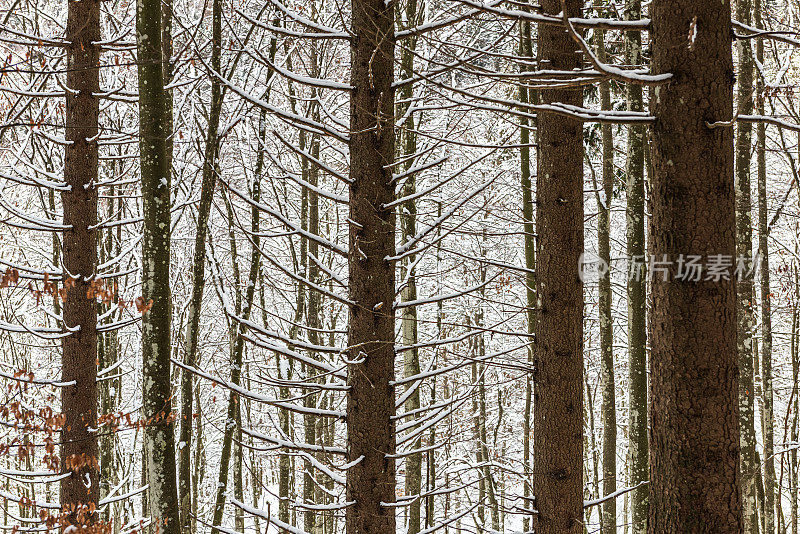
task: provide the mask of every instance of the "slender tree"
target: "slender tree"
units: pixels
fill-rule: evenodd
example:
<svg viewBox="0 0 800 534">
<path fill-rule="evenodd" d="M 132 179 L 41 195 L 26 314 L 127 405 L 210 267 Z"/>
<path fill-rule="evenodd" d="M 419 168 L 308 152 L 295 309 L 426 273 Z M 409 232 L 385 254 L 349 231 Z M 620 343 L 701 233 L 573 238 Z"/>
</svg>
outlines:
<svg viewBox="0 0 800 534">
<path fill-rule="evenodd" d="M 202 170 L 202 179 L 200 199 L 198 206 L 192 270 L 192 291 L 189 305 L 185 339 L 186 345 L 184 363 L 191 368 L 197 365 L 200 319 L 205 283 L 206 243 L 210 210 L 216 186 L 216 176 L 215 167 L 218 145 L 218 132 L 222 102 L 221 85 L 217 77 L 211 76 L 211 97 Z M 182 528 L 189 532 L 193 531 L 195 523 L 191 517 L 191 448 L 194 417 L 192 408 L 193 396 L 193 373 L 184 368 L 181 373 L 181 412 L 178 454 L 179 458 L 178 473 L 178 486 Z M 212 39 L 211 68 L 221 73 L 221 0 L 214 0 L 212 4 Z"/>
<path fill-rule="evenodd" d="M 69 2 L 67 16 L 67 37 L 70 43 L 67 55 L 66 138 L 64 180 L 69 189 L 62 193 L 64 231 L 62 248 L 66 293 L 63 309 L 64 326 L 75 330 L 62 340 L 62 381 L 75 383 L 61 388 L 61 400 L 64 419 L 61 435 L 61 470 L 71 474 L 61 481 L 60 492 L 64 531 L 88 528 L 97 522 L 97 509 L 100 496 L 97 430 L 98 391 L 97 386 L 97 305 L 93 296 L 98 254 L 97 249 L 99 77 L 100 5 L 98 0 L 88 0 L 81 2 Z"/>
<path fill-rule="evenodd" d="M 414 83 L 406 83 L 398 92 L 398 117 L 404 117 L 403 128 L 398 136 L 400 156 L 404 161 L 402 168 L 407 174 L 418 160 L 413 155 L 417 152 L 416 113 L 407 113 L 412 104 Z M 403 369 L 405 378 L 420 374 L 419 351 L 416 347 L 418 340 L 417 307 L 413 305 L 402 307 L 401 313 L 402 339 L 404 345 L 410 348 L 403 352 Z M 405 242 L 417 234 L 417 204 L 413 196 L 416 192 L 416 173 L 410 173 L 399 195 L 412 198 L 399 206 L 398 215 L 401 232 L 401 242 Z M 413 301 L 417 300 L 416 263 L 416 255 L 412 254 L 403 259 L 400 271 L 402 283 L 401 296 L 402 301 Z M 420 494 L 422 487 L 422 453 L 410 454 L 406 459 L 405 496 L 410 497 Z M 400 80 L 410 80 L 414 79 L 414 62 L 417 40 L 414 35 L 405 40 L 400 55 Z M 416 498 L 409 504 L 407 534 L 417 534 L 421 528 L 421 498 Z M 399 14 L 398 21 L 406 21 L 401 26 L 410 27 L 416 26 L 419 19 L 417 0 L 407 0 L 404 11 Z M 413 412 L 421 408 L 420 389 L 416 383 L 410 382 L 406 388 L 413 388 L 404 407 L 407 412 Z M 412 448 L 419 449 L 422 445 L 422 434 L 414 441 Z"/>
<path fill-rule="evenodd" d="M 394 324 L 395 266 L 389 259 L 395 255 L 395 211 L 389 204 L 394 198 L 391 164 L 394 158 L 394 91 L 392 87 L 394 64 L 394 7 L 383 0 L 353 0 L 352 7 L 350 129 L 349 298 L 348 356 L 349 362 L 347 405 L 348 455 L 353 464 L 347 471 L 346 489 L 347 501 L 354 503 L 346 509 L 346 534 L 394 533 L 395 529 L 395 510 L 383 504 L 395 502 L 395 468 L 393 455 L 396 441 L 394 430 L 395 396 L 392 384 L 394 367 Z"/>
<path fill-rule="evenodd" d="M 758 248 L 761 324 L 761 370 L 762 392 L 762 412 L 761 417 L 763 444 L 764 500 L 763 511 L 765 532 L 775 532 L 775 511 L 776 507 L 774 453 L 774 410 L 772 364 L 772 334 L 771 301 L 768 240 L 769 234 L 767 204 L 766 132 L 764 122 L 759 122 L 756 126 L 757 185 L 758 205 Z M 760 72 L 756 82 L 755 96 L 757 114 L 763 116 L 765 112 L 764 78 Z M 760 0 L 755 0 L 754 7 L 755 23 L 763 28 L 762 4 Z M 756 43 L 756 63 L 764 65 L 764 42 L 759 39 Z"/>
<path fill-rule="evenodd" d="M 601 415 L 603 422 L 602 468 L 603 495 L 608 496 L 616 491 L 617 426 L 616 421 L 616 392 L 614 368 L 613 339 L 610 236 L 611 232 L 611 202 L 613 198 L 614 172 L 614 155 L 612 124 L 601 124 L 602 157 L 602 198 L 599 191 L 595 194 L 598 201 L 598 244 L 599 258 L 608 268 L 601 272 L 599 283 L 599 310 L 602 396 L 601 405 Z M 616 531 L 616 500 L 612 498 L 604 502 L 602 507 L 601 530 L 605 533 L 612 533 Z M 601 81 L 599 88 L 601 110 L 611 110 L 611 91 L 610 80 Z M 602 63 L 606 61 L 605 31 L 599 30 L 596 34 L 598 58 Z"/>
<path fill-rule="evenodd" d="M 754 325 L 754 295 L 753 278 L 741 275 L 737 282 L 737 345 L 739 364 L 739 416 L 741 455 L 740 464 L 742 491 L 742 509 L 745 533 L 758 534 L 757 500 L 756 481 L 761 472 L 755 457 L 756 447 L 754 400 L 753 345 Z M 737 227 L 737 258 L 749 266 L 752 262 L 752 207 L 750 171 L 752 139 L 752 124 L 741 121 L 737 126 L 735 144 Z M 738 56 L 737 114 L 742 115 L 753 114 L 753 58 L 750 40 L 739 40 L 736 45 Z M 751 24 L 751 0 L 736 0 L 736 19 L 745 24 Z"/>
<path fill-rule="evenodd" d="M 520 171 L 522 195 L 523 241 L 525 260 L 526 321 L 528 335 L 532 338 L 536 328 L 536 280 L 535 276 L 536 256 L 536 246 L 534 220 L 534 207 L 531 177 L 531 124 L 526 115 L 520 118 Z M 523 467 L 525 475 L 523 482 L 523 495 L 528 504 L 533 494 L 530 478 L 531 453 L 533 377 L 531 372 L 526 374 L 525 395 L 525 404 L 523 418 Z M 521 19 L 519 23 L 519 54 L 532 63 L 533 59 L 533 42 L 530 22 Z M 519 85 L 519 100 L 523 105 L 535 100 L 535 93 L 524 84 Z M 535 345 L 532 341 L 527 349 L 528 365 L 533 367 Z M 527 532 L 530 528 L 530 517 L 526 514 L 523 520 L 523 530 Z M 520 68 L 523 72 L 529 65 L 521 64 Z"/>
<path fill-rule="evenodd" d="M 651 437 L 650 508 L 648 527 L 649 533 L 696 532 L 739 533 L 743 529 L 739 480 L 738 369 L 736 346 L 736 312 L 735 281 L 704 272 L 699 280 L 681 271 L 683 257 L 698 255 L 704 264 L 712 264 L 716 258 L 730 263 L 736 255 L 733 132 L 731 127 L 714 127 L 714 123 L 732 121 L 733 65 L 731 46 L 731 10 L 729 2 L 686 0 L 656 0 L 652 7 L 653 72 L 673 74 L 669 84 L 655 88 L 651 106 L 654 115 L 651 243 L 652 260 L 660 262 L 652 277 Z"/>
<path fill-rule="evenodd" d="M 635 268 L 628 272 L 626 285 L 628 312 L 628 354 L 629 458 L 628 479 L 630 486 L 639 486 L 631 493 L 630 501 L 632 534 L 642 534 L 646 531 L 649 489 L 644 483 L 649 480 L 648 417 L 647 401 L 648 397 L 647 364 L 646 273 Z M 630 125 L 628 129 L 626 171 L 626 248 L 628 260 L 642 264 L 645 256 L 645 149 L 647 129 L 639 125 Z M 625 64 L 638 65 L 643 64 L 641 32 L 624 32 Z M 626 87 L 627 110 L 634 112 L 644 112 L 644 102 L 642 85 L 628 83 Z M 639 20 L 642 15 L 642 0 L 626 0 L 624 18 L 628 20 Z"/>
<path fill-rule="evenodd" d="M 537 533 L 576 534 L 583 531 L 583 364 L 582 353 L 583 331 L 583 287 L 578 272 L 579 259 L 583 251 L 583 123 L 573 118 L 547 113 L 538 117 L 538 157 L 536 190 L 537 258 L 536 292 L 538 298 L 534 371 L 534 452 L 533 483 L 536 513 L 535 529 Z M 581 67 L 578 45 L 562 27 L 543 25 L 539 29 L 539 63 L 541 68 L 569 71 Z M 577 106 L 582 105 L 582 91 L 578 88 L 542 89 L 540 98 L 543 104 L 557 102 Z M 575 17 L 581 13 L 581 1 L 567 0 L 564 4 L 565 16 Z M 540 4 L 544 13 L 556 14 L 562 11 L 562 1 L 547 0 Z"/>
<path fill-rule="evenodd" d="M 138 0 L 136 14 L 137 49 L 138 53 L 140 166 L 143 206 L 142 284 L 144 305 L 150 309 L 144 315 L 142 326 L 143 390 L 143 417 L 145 421 L 145 470 L 149 486 L 147 498 L 149 514 L 162 534 L 176 534 L 180 531 L 171 382 L 171 331 L 172 309 L 170 282 L 171 181 L 168 144 L 171 140 L 168 107 L 169 94 L 164 90 L 164 67 L 162 43 L 162 14 L 160 0 Z"/>
</svg>

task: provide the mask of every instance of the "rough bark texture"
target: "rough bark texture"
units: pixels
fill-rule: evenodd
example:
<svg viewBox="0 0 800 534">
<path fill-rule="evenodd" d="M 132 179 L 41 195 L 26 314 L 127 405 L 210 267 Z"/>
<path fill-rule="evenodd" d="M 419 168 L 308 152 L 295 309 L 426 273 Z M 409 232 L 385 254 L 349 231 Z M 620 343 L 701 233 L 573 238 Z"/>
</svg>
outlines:
<svg viewBox="0 0 800 534">
<path fill-rule="evenodd" d="M 649 480 L 649 463 L 647 398 L 648 394 L 646 345 L 647 341 L 646 310 L 646 273 L 638 277 L 628 275 L 627 280 L 628 329 L 628 343 L 629 467 L 628 483 L 633 487 Z M 628 149 L 626 165 L 626 245 L 629 261 L 633 258 L 643 259 L 645 255 L 645 142 L 647 130 L 643 127 L 631 125 L 628 129 Z M 646 532 L 649 488 L 646 484 L 630 494 L 631 528 L 633 534 L 641 534 Z M 641 32 L 624 32 L 625 63 L 629 65 L 643 64 Z M 643 87 L 629 83 L 626 88 L 627 108 L 631 111 L 644 111 Z M 642 0 L 627 0 L 625 6 L 625 20 L 639 20 L 642 15 Z"/>
<path fill-rule="evenodd" d="M 583 250 L 583 130 L 581 122 L 554 114 L 541 114 L 538 119 L 537 214 L 537 291 L 539 312 L 537 316 L 534 382 L 534 456 L 533 485 L 537 511 L 535 529 L 538 534 L 575 534 L 582 532 L 583 502 L 583 362 L 582 358 L 583 304 L 582 284 L 577 266 Z M 539 28 L 539 66 L 543 69 L 573 70 L 581 65 L 577 44 L 562 27 L 546 25 Z M 559 102 L 579 106 L 583 103 L 581 89 L 542 90 L 541 103 Z M 557 14 L 563 9 L 559 0 L 547 0 L 541 3 L 544 13 Z M 566 14 L 573 17 L 580 15 L 581 1 L 566 0 Z"/>
<path fill-rule="evenodd" d="M 157 0 L 138 0 L 136 21 L 138 60 L 140 122 L 140 153 L 144 227 L 143 236 L 142 276 L 143 300 L 151 308 L 144 315 L 142 325 L 143 365 L 143 416 L 147 423 L 145 431 L 145 469 L 149 486 L 147 500 L 150 515 L 162 534 L 176 534 L 180 531 L 174 439 L 174 416 L 172 412 L 171 369 L 170 361 L 172 308 L 170 286 L 170 195 L 171 179 L 167 146 L 170 129 L 168 107 L 169 95 L 164 89 L 161 11 L 161 2 Z"/>
<path fill-rule="evenodd" d="M 656 0 L 652 6 L 653 34 L 653 71 L 675 75 L 670 84 L 655 88 L 651 105 L 656 121 L 653 127 L 653 153 L 651 251 L 657 260 L 673 261 L 669 277 L 656 273 L 652 280 L 651 433 L 650 508 L 648 530 L 651 534 L 678 533 L 740 533 L 742 520 L 739 478 L 738 369 L 736 342 L 735 280 L 695 280 L 677 279 L 679 255 L 700 255 L 705 265 L 716 255 L 735 256 L 735 204 L 733 174 L 733 129 L 708 127 L 707 123 L 731 120 L 733 92 L 730 3 L 708 0 Z"/>
<path fill-rule="evenodd" d="M 63 262 L 68 284 L 63 310 L 64 325 L 69 328 L 79 328 L 71 335 L 63 338 L 62 377 L 64 381 L 75 381 L 75 385 L 61 388 L 61 403 L 65 418 L 61 436 L 61 470 L 72 474 L 60 482 L 60 501 L 63 512 L 70 512 L 63 525 L 88 526 L 97 521 L 96 510 L 100 492 L 98 462 L 97 423 L 98 393 L 96 381 L 97 371 L 97 303 L 88 293 L 96 273 L 97 257 L 97 209 L 98 145 L 97 141 L 99 110 L 99 49 L 94 43 L 100 40 L 100 2 L 95 0 L 68 3 L 67 39 L 72 43 L 67 52 L 68 58 L 66 107 L 66 138 L 64 180 L 71 189 L 62 193 L 63 222 L 71 227 L 63 234 Z M 91 484 L 87 489 L 86 478 Z"/>
<path fill-rule="evenodd" d="M 396 445 L 392 417 L 395 413 L 395 397 L 392 385 L 395 355 L 393 305 L 395 289 L 395 265 L 387 260 L 395 251 L 395 217 L 393 208 L 384 206 L 395 198 L 390 164 L 394 156 L 394 96 L 392 87 L 394 54 L 393 7 L 382 0 L 352 0 L 351 83 L 353 87 L 350 109 L 350 198 L 349 279 L 351 307 L 348 334 L 348 357 L 353 363 L 349 366 L 347 405 L 348 451 L 350 461 L 361 460 L 347 470 L 346 499 L 355 503 L 346 509 L 346 534 L 394 533 L 395 529 L 395 511 L 380 504 L 395 502 L 395 461 L 386 455 L 394 453 Z"/>
<path fill-rule="evenodd" d="M 741 453 L 740 470 L 742 493 L 742 509 L 745 534 L 758 534 L 756 478 L 761 470 L 755 460 L 756 445 L 754 403 L 753 337 L 754 333 L 754 295 L 753 278 L 746 276 L 737 281 L 737 345 L 739 364 L 739 416 Z M 735 144 L 737 231 L 737 257 L 744 259 L 748 267 L 752 261 L 752 208 L 750 171 L 752 139 L 752 124 L 740 121 L 737 127 Z M 741 115 L 753 114 L 753 58 L 750 40 L 740 40 L 736 43 L 738 55 L 738 70 L 737 113 Z M 736 0 L 736 19 L 749 25 L 751 21 L 751 0 Z"/>
</svg>

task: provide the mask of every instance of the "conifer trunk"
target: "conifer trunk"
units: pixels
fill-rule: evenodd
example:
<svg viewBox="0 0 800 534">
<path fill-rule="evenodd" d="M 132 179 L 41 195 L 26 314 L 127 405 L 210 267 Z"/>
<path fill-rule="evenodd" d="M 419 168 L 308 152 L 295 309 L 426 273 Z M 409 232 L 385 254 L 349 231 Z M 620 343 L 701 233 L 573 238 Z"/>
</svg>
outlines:
<svg viewBox="0 0 800 534">
<path fill-rule="evenodd" d="M 575 119 L 545 112 L 538 117 L 537 214 L 537 269 L 536 290 L 538 301 L 534 371 L 534 457 L 533 480 L 536 514 L 535 531 L 539 534 L 577 534 L 583 531 L 583 285 L 577 270 L 584 243 L 583 214 L 583 124 Z M 541 25 L 539 29 L 539 62 L 542 69 L 572 70 L 581 67 L 578 45 L 562 27 Z M 557 102 L 577 106 L 582 105 L 582 92 L 579 87 L 541 90 L 541 103 Z M 546 0 L 541 3 L 543 13 L 556 15 L 562 11 L 562 1 Z M 577 0 L 566 0 L 566 16 L 580 16 L 582 3 Z"/>
<path fill-rule="evenodd" d="M 736 253 L 733 132 L 731 127 L 711 128 L 708 124 L 732 120 L 733 74 L 730 3 L 711 0 L 655 0 L 652 6 L 653 72 L 674 74 L 670 83 L 655 88 L 650 107 L 656 119 L 653 128 L 653 152 L 651 252 L 657 261 L 670 261 L 668 275 L 656 271 L 652 279 L 651 433 L 650 508 L 648 530 L 651 534 L 678 533 L 741 533 L 742 518 L 739 479 L 738 369 L 735 279 L 708 279 L 705 271 L 700 282 L 678 275 L 681 256 L 700 255 L 705 266 L 718 254 L 733 262 Z"/>
<path fill-rule="evenodd" d="M 392 457 L 396 446 L 394 430 L 395 398 L 392 382 L 394 371 L 394 322 L 395 266 L 388 258 L 395 254 L 395 213 L 389 204 L 394 198 L 391 164 L 394 158 L 394 95 L 392 84 L 394 77 L 394 12 L 392 4 L 379 0 L 352 0 L 351 70 L 350 143 L 349 280 L 350 315 L 348 332 L 349 360 L 347 407 L 348 447 L 349 462 L 357 462 L 347 470 L 346 500 L 354 503 L 346 509 L 346 534 L 392 534 L 395 530 L 395 510 L 381 504 L 395 502 L 395 463 Z"/>
<path fill-rule="evenodd" d="M 68 513 L 61 526 L 69 531 L 69 524 L 79 530 L 95 524 L 98 518 L 96 510 L 100 495 L 97 431 L 98 390 L 96 382 L 97 372 L 97 304 L 91 293 L 97 266 L 97 207 L 99 91 L 99 49 L 97 43 L 100 39 L 100 1 L 85 0 L 81 2 L 69 2 L 67 16 L 67 39 L 70 43 L 67 53 L 67 84 L 65 137 L 68 143 L 65 149 L 64 181 L 71 189 L 62 193 L 63 223 L 70 226 L 63 234 L 63 264 L 65 275 L 66 298 L 63 305 L 64 326 L 76 331 L 62 339 L 62 381 L 75 381 L 74 385 L 61 388 L 61 407 L 65 417 L 61 433 L 61 471 L 72 473 L 60 482 L 60 500 L 62 512 Z"/>
</svg>

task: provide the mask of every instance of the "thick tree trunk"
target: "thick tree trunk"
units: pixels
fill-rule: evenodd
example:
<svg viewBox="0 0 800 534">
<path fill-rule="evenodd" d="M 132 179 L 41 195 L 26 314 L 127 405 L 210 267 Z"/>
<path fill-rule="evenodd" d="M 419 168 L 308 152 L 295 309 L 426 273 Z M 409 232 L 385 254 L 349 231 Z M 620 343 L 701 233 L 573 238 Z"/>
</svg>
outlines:
<svg viewBox="0 0 800 534">
<path fill-rule="evenodd" d="M 395 254 L 395 216 L 393 208 L 385 206 L 394 199 L 394 186 L 390 164 L 394 157 L 394 99 L 393 88 L 394 36 L 393 7 L 382 0 L 352 0 L 351 74 L 350 143 L 349 279 L 350 313 L 348 336 L 348 359 L 353 363 L 349 366 L 347 405 L 348 449 L 349 460 L 356 463 L 347 470 L 346 500 L 354 503 L 346 509 L 346 534 L 392 534 L 395 530 L 395 510 L 381 504 L 395 502 L 395 460 L 389 456 L 395 452 L 396 443 L 394 434 L 395 394 L 392 385 L 395 355 L 393 306 L 395 290 L 395 265 L 387 259 Z"/>
<path fill-rule="evenodd" d="M 576 534 L 582 531 L 583 505 L 583 372 L 582 346 L 583 326 L 583 286 L 577 269 L 583 249 L 583 129 L 580 121 L 547 112 L 538 117 L 537 220 L 537 272 L 536 289 L 538 298 L 537 333 L 534 368 L 534 457 L 533 484 L 537 511 L 535 529 L 538 534 Z M 581 67 L 578 45 L 561 26 L 539 26 L 539 62 L 542 69 L 572 70 Z M 557 102 L 578 106 L 582 104 L 581 88 L 541 90 L 542 104 Z M 543 13 L 556 14 L 562 11 L 562 1 L 547 0 L 541 3 Z M 582 3 L 577 0 L 566 0 L 567 16 L 580 16 Z"/>
<path fill-rule="evenodd" d="M 62 512 L 67 513 L 61 528 L 68 529 L 70 524 L 79 530 L 95 524 L 98 518 L 96 511 L 100 495 L 97 432 L 98 391 L 96 382 L 97 370 L 97 303 L 91 292 L 97 265 L 97 208 L 99 89 L 99 50 L 96 44 L 100 39 L 100 3 L 96 0 L 85 0 L 81 2 L 69 2 L 67 17 L 67 39 L 71 44 L 68 50 L 66 113 L 64 182 L 71 188 L 62 193 L 63 223 L 71 227 L 63 233 L 63 262 L 67 291 L 63 307 L 64 326 L 78 329 L 62 340 L 62 381 L 75 381 L 74 385 L 61 388 L 62 411 L 65 417 L 61 433 L 61 470 L 72 474 L 61 481 L 60 498 Z"/>
<path fill-rule="evenodd" d="M 733 132 L 730 127 L 710 128 L 709 123 L 732 120 L 733 68 L 731 49 L 731 13 L 729 1 L 657 0 L 652 4 L 653 71 L 675 75 L 669 84 L 655 88 L 651 107 L 656 120 L 653 127 L 653 153 L 651 251 L 657 261 L 670 261 L 669 274 L 655 272 L 651 280 L 653 302 L 651 376 L 651 496 L 648 529 L 649 533 L 739 533 L 743 529 L 739 481 L 738 377 L 735 279 L 715 279 L 704 272 L 699 282 L 679 275 L 680 259 L 697 254 L 705 266 L 720 255 L 733 264 L 735 257 L 735 202 L 733 176 Z"/>
<path fill-rule="evenodd" d="M 646 273 L 642 272 L 639 276 L 629 273 L 627 280 L 628 332 L 628 350 L 629 460 L 628 483 L 633 487 L 649 480 L 648 418 L 648 393 L 647 364 Z M 643 262 L 645 255 L 645 143 L 647 131 L 645 127 L 632 125 L 628 129 L 628 148 L 626 166 L 626 245 L 628 260 Z M 631 534 L 643 534 L 647 527 L 648 501 L 649 487 L 645 485 L 630 493 Z M 625 63 L 629 65 L 639 65 L 643 63 L 641 34 L 637 32 L 624 32 Z M 626 88 L 627 107 L 629 111 L 644 111 L 643 87 L 629 83 Z M 642 0 L 628 0 L 625 5 L 625 20 L 639 20 L 642 15 Z"/>
<path fill-rule="evenodd" d="M 739 367 L 739 416 L 741 453 L 740 468 L 744 530 L 745 534 L 758 534 L 757 498 L 756 479 L 760 474 L 760 467 L 755 461 L 756 443 L 754 401 L 753 346 L 754 324 L 754 290 L 753 279 L 749 276 L 742 276 L 737 281 L 737 344 Z M 745 261 L 749 267 L 752 262 L 752 208 L 750 171 L 752 139 L 752 124 L 740 121 L 737 127 L 735 144 L 737 227 L 737 258 Z M 753 114 L 753 60 L 750 40 L 739 40 L 737 44 L 738 62 L 737 113 L 741 115 Z M 751 0 L 736 0 L 736 19 L 746 24 L 751 24 Z"/>
<path fill-rule="evenodd" d="M 167 143 L 170 129 L 168 107 L 169 96 L 164 89 L 161 11 L 161 2 L 157 0 L 137 0 L 137 36 L 140 120 L 140 149 L 144 226 L 142 266 L 143 300 L 150 309 L 144 314 L 142 328 L 143 370 L 143 416 L 147 423 L 145 430 L 145 452 L 147 479 L 149 486 L 147 498 L 150 515 L 162 534 L 176 534 L 180 531 L 174 439 L 170 364 L 172 307 L 170 288 L 170 244 L 171 216 L 170 193 L 171 181 Z"/>
<path fill-rule="evenodd" d="M 597 193 L 599 214 L 598 219 L 598 246 L 600 261 L 610 267 L 601 274 L 599 281 L 599 311 L 602 397 L 601 406 L 601 415 L 603 423 L 603 443 L 602 458 L 603 496 L 608 496 L 616 491 L 616 466 L 617 444 L 615 375 L 614 371 L 612 306 L 610 237 L 611 229 L 611 210 L 610 205 L 613 198 L 614 162 L 613 132 L 611 124 L 603 124 L 601 128 L 602 144 L 602 182 L 603 196 Z M 605 534 L 616 532 L 616 499 L 611 498 L 603 503 L 602 508 L 601 531 Z M 611 91 L 610 82 L 604 81 L 599 86 L 601 109 L 611 110 Z M 606 62 L 605 31 L 597 31 L 597 52 L 600 61 Z"/>
</svg>

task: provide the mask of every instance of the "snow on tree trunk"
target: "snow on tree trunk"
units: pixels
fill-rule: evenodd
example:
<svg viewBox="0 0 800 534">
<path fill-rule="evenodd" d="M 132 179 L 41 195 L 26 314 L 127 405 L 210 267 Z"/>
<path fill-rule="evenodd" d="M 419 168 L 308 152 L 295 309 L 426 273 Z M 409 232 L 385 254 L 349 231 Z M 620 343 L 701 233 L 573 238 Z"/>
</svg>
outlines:
<svg viewBox="0 0 800 534">
<path fill-rule="evenodd" d="M 753 338 L 755 325 L 754 310 L 754 287 L 753 280 L 750 276 L 739 279 L 737 285 L 737 321 L 738 325 L 737 344 L 739 364 L 739 416 L 741 455 L 740 463 L 744 532 L 748 534 L 758 534 L 756 477 L 760 476 L 760 468 L 755 459 L 756 444 L 754 402 Z M 750 174 L 752 139 L 752 124 L 741 121 L 737 127 L 735 145 L 737 227 L 737 257 L 745 259 L 748 266 L 752 261 L 752 218 L 751 179 Z M 750 40 L 741 40 L 737 42 L 738 68 L 737 113 L 741 115 L 753 114 L 753 58 Z M 736 0 L 736 19 L 745 24 L 751 24 L 751 0 Z"/>
<path fill-rule="evenodd" d="M 149 486 L 147 500 L 150 516 L 162 534 L 176 534 L 180 533 L 171 384 L 171 330 L 172 308 L 170 286 L 171 175 L 167 147 L 171 126 L 168 122 L 169 94 L 164 90 L 161 1 L 155 0 L 139 0 L 137 4 L 136 30 L 138 55 L 140 160 L 143 207 L 142 289 L 144 303 L 151 308 L 144 315 L 142 325 L 143 391 L 142 416 L 146 420 L 145 435 L 145 469 Z"/>
</svg>

